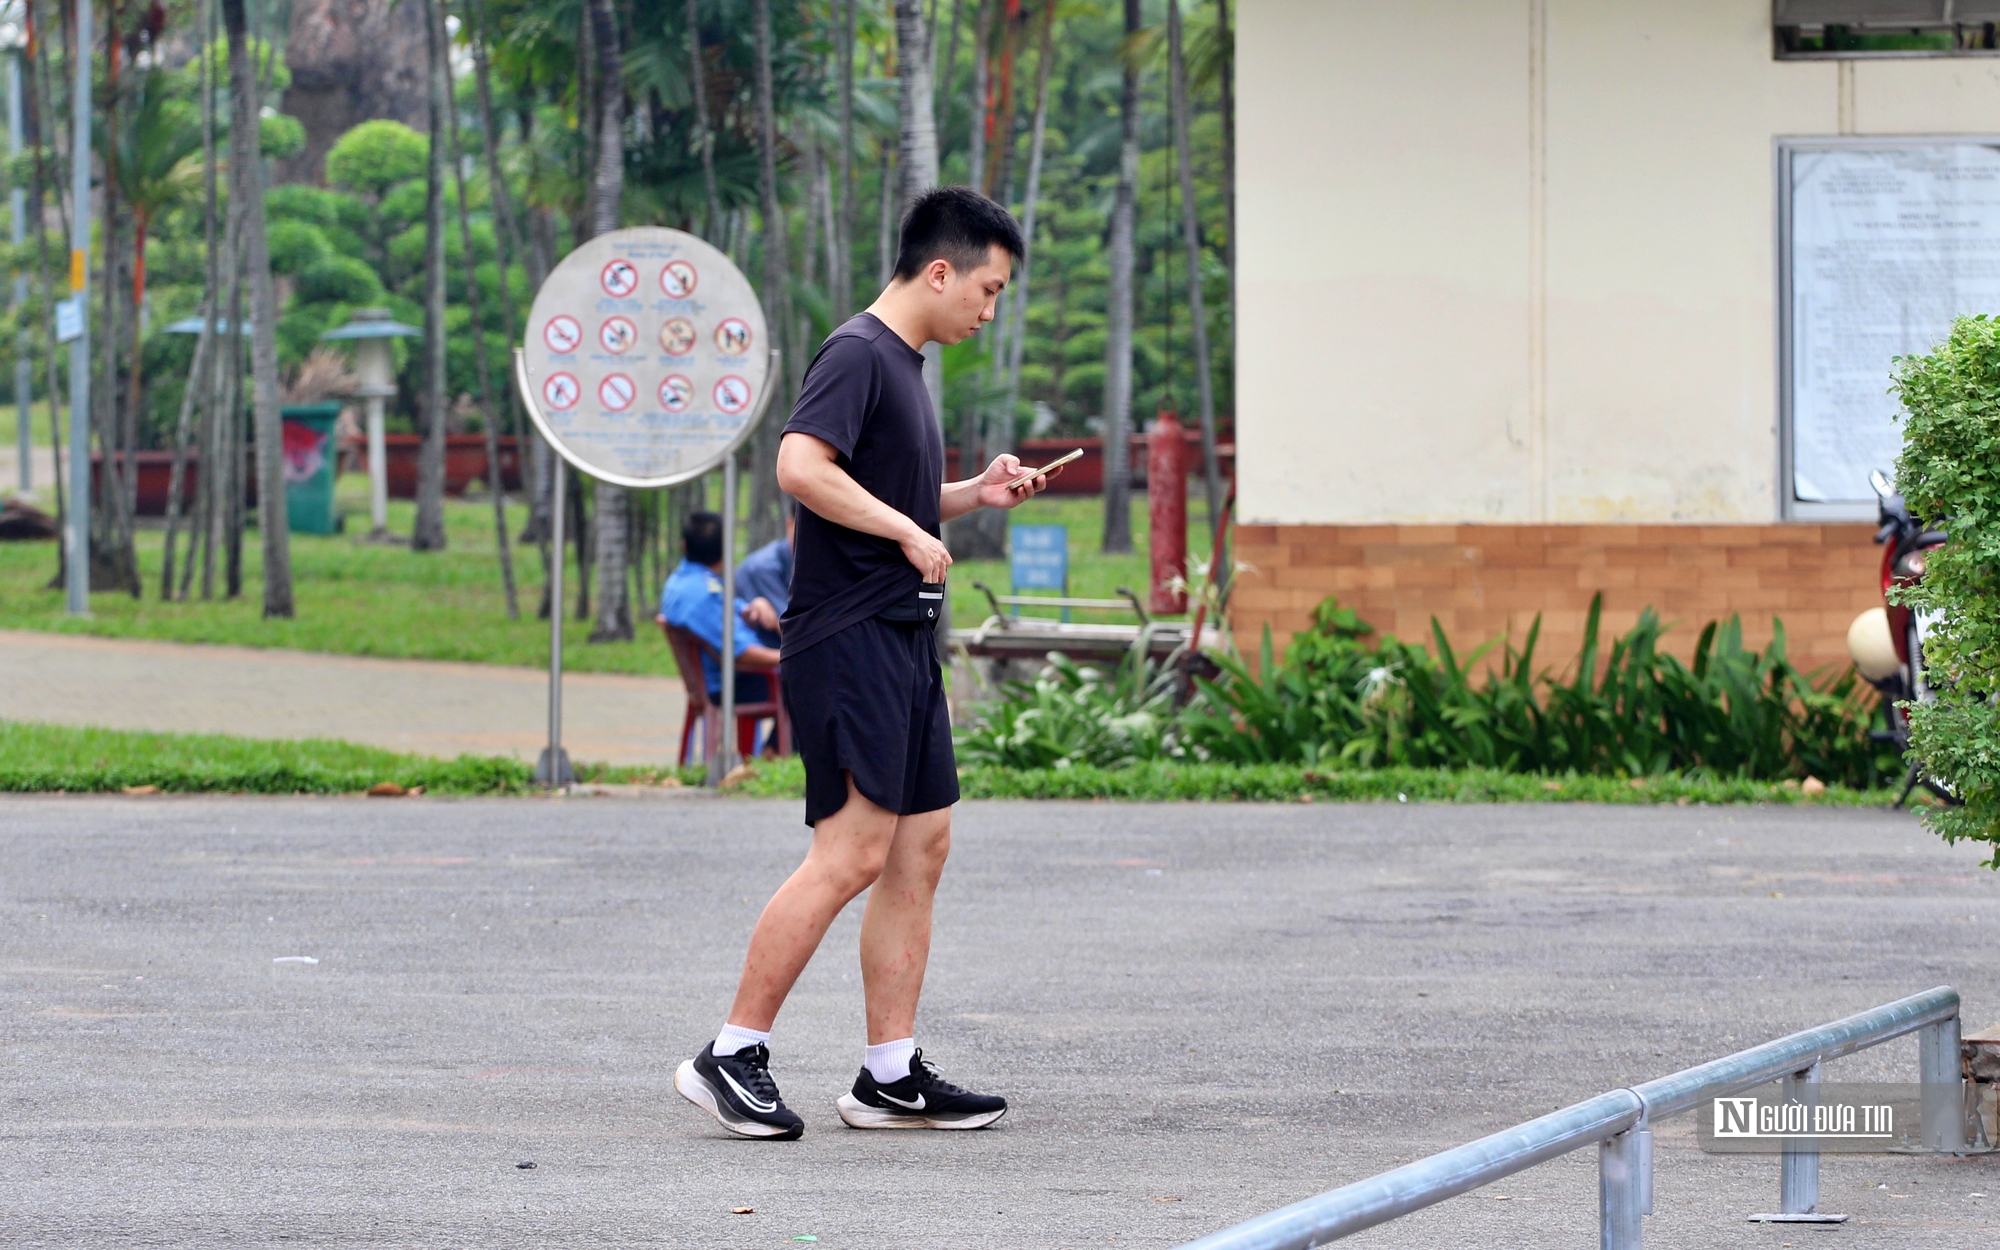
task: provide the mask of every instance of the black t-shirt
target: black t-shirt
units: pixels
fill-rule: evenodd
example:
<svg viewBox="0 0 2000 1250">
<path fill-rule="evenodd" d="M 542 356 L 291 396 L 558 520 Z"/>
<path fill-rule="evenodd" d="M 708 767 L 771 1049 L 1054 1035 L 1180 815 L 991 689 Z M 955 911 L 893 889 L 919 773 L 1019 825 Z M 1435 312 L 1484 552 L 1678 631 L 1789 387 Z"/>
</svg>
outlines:
<svg viewBox="0 0 2000 1250">
<path fill-rule="evenodd" d="M 881 320 L 866 312 L 854 316 L 826 339 L 806 373 L 801 394 L 783 433 L 805 433 L 826 442 L 838 452 L 837 463 L 874 497 L 907 516 L 933 536 L 941 535 L 940 495 L 945 463 L 942 441 L 923 376 L 924 358 Z M 920 578 L 896 541 L 860 532 L 821 518 L 802 504 L 798 507 L 794 567 L 784 625 L 782 654 L 788 656 L 911 595 Z"/>
</svg>

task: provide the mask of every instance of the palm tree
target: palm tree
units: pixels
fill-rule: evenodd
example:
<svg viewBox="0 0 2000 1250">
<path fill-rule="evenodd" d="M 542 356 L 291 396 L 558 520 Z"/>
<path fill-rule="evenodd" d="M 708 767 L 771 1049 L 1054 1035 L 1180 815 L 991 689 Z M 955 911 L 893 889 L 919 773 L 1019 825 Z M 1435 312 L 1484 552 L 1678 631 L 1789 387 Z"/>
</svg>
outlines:
<svg viewBox="0 0 2000 1250">
<path fill-rule="evenodd" d="M 1167 0 L 1167 16 L 1172 124 L 1181 193 L 1183 238 L 1188 272 L 1188 302 L 1204 458 L 1204 477 L 1211 541 L 1221 523 L 1222 492 L 1216 450 L 1215 413 L 1206 318 L 1201 275 L 1202 252 L 1190 148 L 1186 65 L 1184 59 L 1179 0 Z"/>
<path fill-rule="evenodd" d="M 1110 226 L 1109 255 L 1110 278 L 1107 289 L 1104 403 L 1105 511 L 1102 550 L 1108 553 L 1131 552 L 1129 439 L 1131 431 L 1136 193 L 1139 152 L 1139 68 L 1132 42 L 1141 30 L 1140 0 L 1122 0 L 1126 43 L 1122 50 L 1121 137 L 1118 181 Z"/>
<path fill-rule="evenodd" d="M 425 218 L 422 394 L 419 413 L 422 435 L 419 453 L 415 524 L 410 545 L 414 551 L 444 550 L 448 541 L 444 522 L 445 446 L 447 428 L 447 357 L 445 251 L 445 166 L 451 105 L 445 84 L 448 51 L 441 0 L 425 0 L 429 128 Z"/>
<path fill-rule="evenodd" d="M 780 200 L 776 159 L 776 123 L 772 67 L 773 41 L 769 0 L 753 0 L 754 37 L 756 46 L 755 99 L 760 203 L 764 237 L 764 271 L 761 296 L 775 345 L 783 352 L 782 370 L 766 384 L 778 386 L 777 401 L 787 399 L 789 379 L 798 361 L 800 344 L 790 342 L 793 323 L 789 286 L 790 253 L 786 216 Z M 750 543 L 757 547 L 783 534 L 775 470 L 782 414 L 769 412 L 751 440 Z"/>
<path fill-rule="evenodd" d="M 624 73 L 618 19 L 612 0 L 588 0 L 589 27 L 597 64 L 591 67 L 597 96 L 597 125 L 596 162 L 592 176 L 590 226 L 593 234 L 609 233 L 619 227 L 623 188 Z M 634 637 L 628 585 L 629 502 L 624 489 L 600 481 L 595 483 L 596 527 L 597 617 L 589 642 L 626 641 Z"/>
<path fill-rule="evenodd" d="M 233 197 L 242 204 L 251 307 L 253 400 L 259 495 L 259 522 L 263 553 L 264 618 L 289 618 L 295 615 L 289 556 L 289 531 L 284 482 L 278 370 L 275 337 L 278 308 L 270 266 L 264 205 L 263 162 L 259 147 L 259 91 L 247 44 L 244 0 L 222 0 L 228 40 L 233 118 L 231 128 Z"/>
</svg>

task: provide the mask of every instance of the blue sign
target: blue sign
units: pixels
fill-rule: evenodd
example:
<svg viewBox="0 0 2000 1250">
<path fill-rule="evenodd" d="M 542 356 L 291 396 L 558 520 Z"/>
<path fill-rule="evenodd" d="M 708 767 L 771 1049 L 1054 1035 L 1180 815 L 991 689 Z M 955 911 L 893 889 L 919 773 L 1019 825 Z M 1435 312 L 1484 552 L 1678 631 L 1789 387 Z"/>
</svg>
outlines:
<svg viewBox="0 0 2000 1250">
<path fill-rule="evenodd" d="M 1067 590 L 1067 533 L 1064 525 L 1015 525 L 1010 530 L 1011 575 L 1014 593 L 1027 589 Z"/>
</svg>

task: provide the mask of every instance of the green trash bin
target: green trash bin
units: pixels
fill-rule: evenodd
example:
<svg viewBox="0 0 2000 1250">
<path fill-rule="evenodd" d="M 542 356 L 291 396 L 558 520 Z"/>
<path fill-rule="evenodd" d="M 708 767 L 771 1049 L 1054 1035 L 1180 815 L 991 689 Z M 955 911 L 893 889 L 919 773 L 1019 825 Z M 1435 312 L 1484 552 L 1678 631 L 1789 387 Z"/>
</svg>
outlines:
<svg viewBox="0 0 2000 1250">
<path fill-rule="evenodd" d="M 334 485 L 338 456 L 332 434 L 343 404 L 336 402 L 282 406 L 284 472 L 289 523 L 292 532 L 327 535 L 337 533 L 340 527 L 335 507 Z"/>
</svg>

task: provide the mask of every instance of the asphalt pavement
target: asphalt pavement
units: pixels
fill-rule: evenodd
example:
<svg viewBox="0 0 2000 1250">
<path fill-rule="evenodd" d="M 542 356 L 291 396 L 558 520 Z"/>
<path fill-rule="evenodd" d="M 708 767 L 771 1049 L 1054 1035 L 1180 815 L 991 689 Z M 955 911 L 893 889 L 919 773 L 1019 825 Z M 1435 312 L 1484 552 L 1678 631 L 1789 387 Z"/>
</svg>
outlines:
<svg viewBox="0 0 2000 1250">
<path fill-rule="evenodd" d="M 797 805 L 692 797 L 670 800 L 0 799 L 0 1243 L 12 1246 L 781 1247 L 1172 1247 L 1230 1223 L 1570 1103 L 1944 982 L 1966 995 L 1968 1026 L 2000 1018 L 1994 961 L 2000 882 L 1971 847 L 1944 847 L 1907 815 L 1848 810 L 1568 806 L 967 804 L 960 810 L 918 1040 L 949 1079 L 1011 1097 L 1009 1117 L 982 1133 L 864 1133 L 842 1128 L 832 1106 L 860 1063 L 859 904 L 839 920 L 776 1028 L 775 1073 L 809 1128 L 795 1144 L 733 1140 L 671 1092 L 672 1072 L 721 1022 L 752 920 L 806 844 Z M 1832 1231 L 1743 1223 L 1777 1205 L 1777 1159 L 1703 1156 L 1684 1117 L 1657 1125 L 1657 1194 L 1649 1247 L 1967 1247 L 2000 1244 L 2000 1163 L 1986 1157 L 1828 1156 L 1821 1207 L 1855 1217 Z M 1578 1247 L 1595 1244 L 1596 1160 L 1589 1149 L 1353 1240 L 1353 1246 Z M 1908 1039 L 1831 1064 L 1828 1079 L 1916 1079 L 1915 1044 Z"/>
</svg>

